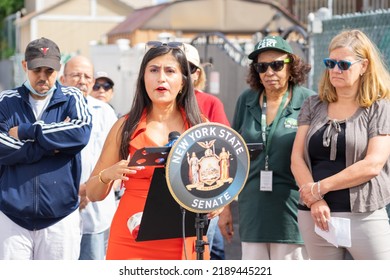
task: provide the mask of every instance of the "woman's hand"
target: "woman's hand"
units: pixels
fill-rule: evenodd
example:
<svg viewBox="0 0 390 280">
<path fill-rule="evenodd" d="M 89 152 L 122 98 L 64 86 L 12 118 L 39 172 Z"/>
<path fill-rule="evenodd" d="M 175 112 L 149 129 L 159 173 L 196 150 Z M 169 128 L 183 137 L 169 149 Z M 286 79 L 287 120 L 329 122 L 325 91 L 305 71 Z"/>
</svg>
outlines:
<svg viewBox="0 0 390 280">
<path fill-rule="evenodd" d="M 320 186 L 320 182 L 310 182 L 301 186 L 299 190 L 301 199 L 306 206 L 310 208 L 312 204 L 322 199 L 323 198 L 323 194 L 321 193 Z"/>
<path fill-rule="evenodd" d="M 319 200 L 311 205 L 311 215 L 313 219 L 315 224 L 321 229 L 325 231 L 329 231 L 328 223 L 329 219 L 330 221 L 330 209 L 328 205 L 325 200 Z"/>
<path fill-rule="evenodd" d="M 145 168 L 144 166 L 128 166 L 129 162 L 129 159 L 125 160 L 122 160 L 113 165 L 112 166 L 105 169 L 100 172 L 100 179 L 104 182 L 109 182 L 114 181 L 118 179 L 124 181 L 126 181 L 130 179 L 126 175 L 132 174 L 136 174 L 138 170 L 141 170 Z"/>
<path fill-rule="evenodd" d="M 86 183 L 86 191 L 87 197 L 91 202 L 99 201 L 103 200 L 109 193 L 114 182 L 118 180 L 124 181 L 128 181 L 129 179 L 126 175 L 138 173 L 136 172 L 143 169 L 146 167 L 140 166 L 128 166 L 129 162 L 129 159 L 125 160 L 121 160 L 114 164 L 108 167 L 104 168 L 104 164 L 98 162 L 91 176 Z"/>
<path fill-rule="evenodd" d="M 224 238 L 230 243 L 234 235 L 233 222 L 231 210 L 230 205 L 226 206 L 219 216 L 218 226 Z"/>
</svg>

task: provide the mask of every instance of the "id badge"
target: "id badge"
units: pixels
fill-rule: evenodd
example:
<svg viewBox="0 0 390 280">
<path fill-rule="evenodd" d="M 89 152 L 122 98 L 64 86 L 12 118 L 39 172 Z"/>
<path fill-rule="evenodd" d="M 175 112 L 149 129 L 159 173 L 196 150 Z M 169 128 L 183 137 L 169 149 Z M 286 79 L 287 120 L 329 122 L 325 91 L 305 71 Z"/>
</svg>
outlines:
<svg viewBox="0 0 390 280">
<path fill-rule="evenodd" d="M 260 191 L 272 191 L 272 178 L 273 172 L 269 170 L 261 170 L 260 177 Z"/>
</svg>

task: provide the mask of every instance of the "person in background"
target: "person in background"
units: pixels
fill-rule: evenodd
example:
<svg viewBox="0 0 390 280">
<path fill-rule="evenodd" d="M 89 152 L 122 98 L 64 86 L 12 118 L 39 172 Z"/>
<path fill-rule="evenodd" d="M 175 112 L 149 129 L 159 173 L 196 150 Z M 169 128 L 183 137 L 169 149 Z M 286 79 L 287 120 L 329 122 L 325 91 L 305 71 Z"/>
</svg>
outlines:
<svg viewBox="0 0 390 280">
<path fill-rule="evenodd" d="M 95 83 L 92 88 L 91 96 L 104 102 L 108 104 L 114 109 L 110 102 L 112 100 L 114 92 L 114 87 L 115 83 L 114 83 L 113 79 L 111 79 L 107 73 L 108 72 L 101 71 L 97 71 L 95 74 Z M 120 180 L 119 180 L 114 183 L 113 187 L 117 203 L 118 203 L 123 193 L 122 185 Z M 121 116 L 117 113 L 115 114 L 119 117 Z"/>
<path fill-rule="evenodd" d="M 137 242 L 127 226 L 128 220 L 143 211 L 155 166 L 128 166 L 130 158 L 135 151 L 146 146 L 163 146 L 167 144 L 169 132 L 176 131 L 181 134 L 190 127 L 206 121 L 199 111 L 192 84 L 188 62 L 183 51 L 184 45 L 178 42 L 163 43 L 156 41 L 152 41 L 145 44 L 148 49 L 141 63 L 134 100 L 130 112 L 119 119 L 110 132 L 100 157 L 87 184 L 87 195 L 93 201 L 103 200 L 111 188 L 112 183 L 118 179 L 123 180 L 125 190 L 117 209 L 111 228 L 106 259 L 193 259 L 197 256 L 194 247 L 195 237 L 176 238 L 143 242 Z"/>
<path fill-rule="evenodd" d="M 215 122 L 223 124 L 230 127 L 230 124 L 226 115 L 223 104 L 220 99 L 213 95 L 203 91 L 206 85 L 206 74 L 200 62 L 200 59 L 198 51 L 195 47 L 189 44 L 185 44 L 185 54 L 190 66 L 191 76 L 195 90 L 195 94 L 200 110 L 210 122 Z M 217 216 L 210 221 L 207 233 L 210 251 L 210 259 L 222 260 L 225 259 L 224 240 L 218 226 L 219 217 Z"/>
<path fill-rule="evenodd" d="M 88 58 L 79 55 L 73 57 L 65 64 L 63 74 L 60 79 L 63 85 L 75 87 L 81 90 L 87 100 L 89 109 L 92 115 L 92 130 L 90 139 L 86 147 L 82 150 L 81 155 L 82 164 L 81 181 L 79 193 L 80 197 L 80 205 L 79 209 L 82 220 L 82 235 L 80 256 L 79 259 L 84 260 L 101 260 L 105 258 L 107 240 L 111 222 L 116 209 L 116 205 L 114 192 L 110 193 L 105 200 L 98 202 L 90 202 L 86 195 L 86 182 L 90 175 L 99 157 L 108 133 L 111 128 L 117 119 L 115 112 L 109 105 L 104 102 L 90 96 L 94 82 L 94 70 L 93 65 Z"/>
<path fill-rule="evenodd" d="M 390 122 L 390 75 L 377 48 L 361 30 L 346 30 L 335 36 L 329 44 L 329 58 L 323 59 L 326 69 L 319 84 L 319 95 L 311 97 L 303 105 L 299 119 L 299 126 L 293 149 L 291 160 L 292 171 L 300 187 L 301 200 L 298 213 L 299 227 L 311 259 L 343 259 L 347 250 L 354 260 L 375 259 L 390 260 L 390 227 L 385 207 L 390 201 Z M 321 230 L 330 231 L 330 223 L 339 218 L 350 220 L 351 247 L 336 247 L 314 232 L 315 225 Z"/>
<path fill-rule="evenodd" d="M 186 56 L 190 66 L 191 75 L 195 91 L 195 95 L 200 109 L 203 114 L 207 117 L 209 121 L 223 124 L 230 127 L 229 121 L 224 110 L 224 106 L 219 98 L 209 93 L 204 92 L 206 85 L 206 74 L 200 62 L 200 59 L 198 51 L 195 47 L 189 44 L 185 44 Z"/>
<path fill-rule="evenodd" d="M 78 89 L 63 87 L 56 80 L 61 67 L 60 61 L 61 57 L 60 51 L 56 43 L 46 38 L 40 38 L 30 42 L 27 46 L 22 64 L 27 79 L 21 87 L 0 92 L 0 237 L 0 259 L 15 260 L 64 260 L 77 259 L 80 251 L 80 218 L 77 210 L 79 205 L 78 195 L 81 172 L 80 152 L 87 144 L 90 136 L 92 120 L 85 98 Z"/>
<path fill-rule="evenodd" d="M 114 83 L 113 81 L 106 72 L 101 71 L 97 71 L 95 75 L 95 84 L 94 84 L 92 89 L 91 96 L 102 101 L 109 104 L 113 97 L 114 93 Z"/>
<path fill-rule="evenodd" d="M 251 86 L 240 95 L 236 105 L 232 128 L 239 132 L 247 143 L 263 143 L 264 148 L 260 155 L 251 161 L 247 182 L 238 197 L 240 238 L 242 242 L 242 259 L 284 260 L 291 259 L 307 259 L 307 254 L 298 228 L 297 211 L 299 196 L 298 188 L 290 169 L 290 156 L 297 128 L 297 118 L 302 104 L 306 98 L 316 93 L 300 85 L 304 82 L 311 67 L 295 54 L 288 42 L 279 36 L 267 36 L 255 45 L 254 51 L 248 55 L 251 60 L 247 82 Z M 224 238 L 232 239 L 233 230 L 232 217 L 230 207 L 226 207 L 220 215 L 219 225 Z"/>
</svg>

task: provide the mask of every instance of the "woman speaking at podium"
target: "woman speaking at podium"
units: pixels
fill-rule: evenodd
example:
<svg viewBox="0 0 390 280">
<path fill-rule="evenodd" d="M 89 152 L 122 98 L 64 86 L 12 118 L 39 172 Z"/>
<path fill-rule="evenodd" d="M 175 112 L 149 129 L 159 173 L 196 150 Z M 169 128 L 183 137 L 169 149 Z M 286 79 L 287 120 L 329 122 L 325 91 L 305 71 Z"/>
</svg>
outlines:
<svg viewBox="0 0 390 280">
<path fill-rule="evenodd" d="M 175 131 L 182 133 L 190 127 L 205 121 L 198 108 L 192 84 L 189 66 L 184 51 L 184 44 L 177 42 L 160 43 L 162 42 L 153 41 L 146 44 L 147 51 L 141 63 L 134 100 L 130 111 L 116 122 L 109 133 L 100 157 L 87 184 L 87 195 L 91 201 L 98 201 L 104 199 L 109 192 L 113 181 L 119 179 L 123 180 L 125 191 L 112 222 L 106 257 L 108 259 L 196 259 L 196 253 L 194 247 L 195 237 L 187 238 L 175 238 L 160 240 L 137 242 L 130 232 L 128 225 L 129 218 L 143 211 L 154 170 L 154 166 L 136 167 L 128 167 L 129 159 L 136 150 L 146 147 L 166 145 L 169 133 Z"/>
</svg>

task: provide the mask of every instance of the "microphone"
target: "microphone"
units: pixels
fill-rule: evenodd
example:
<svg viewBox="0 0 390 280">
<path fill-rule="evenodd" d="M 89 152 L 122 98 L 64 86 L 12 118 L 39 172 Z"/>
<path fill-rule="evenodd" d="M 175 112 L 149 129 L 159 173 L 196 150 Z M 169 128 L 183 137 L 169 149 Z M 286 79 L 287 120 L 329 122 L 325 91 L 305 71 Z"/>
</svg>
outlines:
<svg viewBox="0 0 390 280">
<path fill-rule="evenodd" d="M 167 156 L 171 149 L 171 148 L 178 139 L 180 137 L 180 133 L 176 131 L 173 131 L 169 133 L 168 138 L 168 143 L 165 145 L 166 149 L 163 153 L 164 154 Z M 159 158 L 154 162 L 161 164 L 166 163 L 166 158 L 161 157 L 163 158 Z"/>
<path fill-rule="evenodd" d="M 164 146 L 168 147 L 172 147 L 175 142 L 177 141 L 180 136 L 180 133 L 176 131 L 173 131 L 169 133 L 168 138 L 168 143 Z"/>
</svg>

